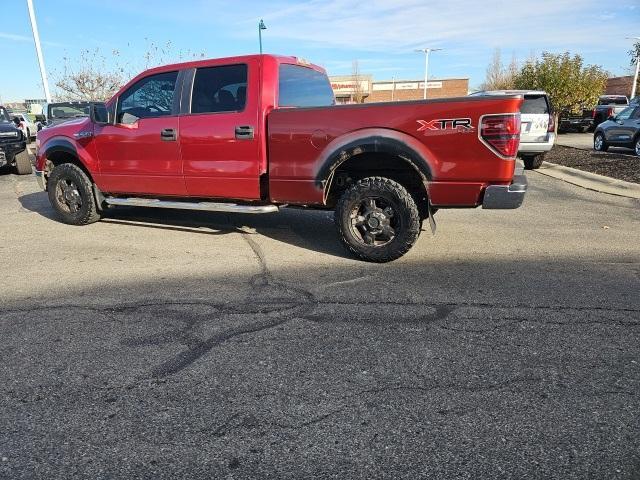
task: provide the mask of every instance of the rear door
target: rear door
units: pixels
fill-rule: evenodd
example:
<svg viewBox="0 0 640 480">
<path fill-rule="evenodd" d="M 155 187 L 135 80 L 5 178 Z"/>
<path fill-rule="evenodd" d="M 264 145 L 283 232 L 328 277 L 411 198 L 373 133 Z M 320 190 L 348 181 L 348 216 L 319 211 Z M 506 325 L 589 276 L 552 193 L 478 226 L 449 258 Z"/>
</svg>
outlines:
<svg viewBox="0 0 640 480">
<path fill-rule="evenodd" d="M 521 143 L 542 143 L 547 141 L 550 109 L 546 95 L 525 95 L 523 103 L 521 107 Z"/>
<path fill-rule="evenodd" d="M 260 170 L 261 142 L 264 138 L 259 115 L 260 88 L 259 73 L 259 63 L 257 59 L 249 59 L 239 63 L 214 65 L 190 70 L 185 76 L 185 91 L 190 93 L 189 98 L 183 100 L 183 112 L 179 122 L 181 155 L 188 196 L 231 198 L 254 200 L 260 198 Z"/>
</svg>

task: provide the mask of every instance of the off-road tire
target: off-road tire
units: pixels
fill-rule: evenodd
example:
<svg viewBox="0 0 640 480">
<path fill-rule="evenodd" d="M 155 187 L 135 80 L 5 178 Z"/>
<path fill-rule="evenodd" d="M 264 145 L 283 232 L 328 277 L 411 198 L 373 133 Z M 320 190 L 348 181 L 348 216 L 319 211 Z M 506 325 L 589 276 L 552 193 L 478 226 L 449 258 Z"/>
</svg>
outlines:
<svg viewBox="0 0 640 480">
<path fill-rule="evenodd" d="M 541 153 L 542 154 L 524 156 L 522 157 L 525 169 L 529 170 L 536 169 L 540 168 L 544 160 L 545 154 Z"/>
<path fill-rule="evenodd" d="M 381 263 L 395 260 L 408 252 L 418 239 L 421 229 L 421 223 L 419 210 L 412 195 L 400 184 L 390 179 L 382 177 L 367 177 L 358 181 L 346 190 L 337 203 L 334 215 L 334 219 L 341 243 L 354 255 L 362 260 Z M 371 199 L 387 206 L 383 212 L 387 212 L 387 208 L 391 208 L 389 216 L 394 236 L 383 245 L 367 244 L 357 227 L 352 224 L 356 217 L 352 216 L 354 211 L 358 212 L 361 205 Z"/>
<path fill-rule="evenodd" d="M 92 182 L 83 170 L 74 164 L 66 163 L 58 165 L 54 168 L 48 179 L 47 187 L 49 199 L 53 208 L 63 223 L 74 225 L 86 225 L 100 220 L 101 216 L 97 208 L 92 187 Z M 70 189 L 74 201 L 69 203 L 65 199 L 63 187 Z"/>
<path fill-rule="evenodd" d="M 598 133 L 594 135 L 594 150 L 597 151 L 602 152 L 606 152 L 610 146 L 606 143 L 604 135 L 602 132 L 598 132 Z M 597 137 L 601 137 L 602 142 L 600 148 L 597 148 L 597 143 L 596 139 Z"/>
<path fill-rule="evenodd" d="M 31 161 L 28 154 L 26 150 L 15 155 L 15 170 L 18 175 L 28 175 L 32 173 L 32 166 Z"/>
</svg>

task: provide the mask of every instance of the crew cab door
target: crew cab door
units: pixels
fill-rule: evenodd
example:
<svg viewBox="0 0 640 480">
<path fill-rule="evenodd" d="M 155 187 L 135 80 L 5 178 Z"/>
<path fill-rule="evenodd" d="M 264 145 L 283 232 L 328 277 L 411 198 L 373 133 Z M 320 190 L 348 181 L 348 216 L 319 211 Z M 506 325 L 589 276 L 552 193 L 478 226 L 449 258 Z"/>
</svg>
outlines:
<svg viewBox="0 0 640 480">
<path fill-rule="evenodd" d="M 179 149 L 179 122 L 178 118 L 179 102 L 176 92 L 178 84 L 178 71 L 153 74 L 140 79 L 118 97 L 114 124 L 96 125 L 94 132 L 94 138 L 100 170 L 96 180 L 98 185 L 105 193 L 126 193 L 156 195 L 186 195 Z"/>
<path fill-rule="evenodd" d="M 182 111 L 179 122 L 181 157 L 188 196 L 245 199 L 260 199 L 260 161 L 262 153 L 261 143 L 263 139 L 262 124 L 259 114 L 260 87 L 259 74 L 259 64 L 257 60 L 249 60 L 242 63 L 212 65 L 192 69 L 185 74 L 185 86 L 183 90 Z"/>
</svg>

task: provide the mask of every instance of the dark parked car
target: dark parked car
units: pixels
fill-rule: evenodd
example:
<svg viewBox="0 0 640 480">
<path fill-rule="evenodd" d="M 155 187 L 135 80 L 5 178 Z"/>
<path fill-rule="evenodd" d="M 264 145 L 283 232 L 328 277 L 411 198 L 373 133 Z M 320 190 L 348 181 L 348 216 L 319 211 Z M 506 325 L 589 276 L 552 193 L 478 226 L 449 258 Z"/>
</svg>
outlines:
<svg viewBox="0 0 640 480">
<path fill-rule="evenodd" d="M 606 151 L 610 146 L 633 148 L 636 154 L 640 156 L 640 105 L 633 105 L 628 107 L 616 115 L 611 117 L 596 128 L 594 135 L 594 149 L 598 151 Z"/>
<path fill-rule="evenodd" d="M 571 131 L 575 131 L 584 133 L 593 127 L 593 109 L 584 109 L 579 113 L 577 114 L 565 111 L 560 113 L 559 120 L 558 132 L 562 133 Z"/>
<path fill-rule="evenodd" d="M 17 174 L 28 174 L 32 173 L 32 165 L 26 150 L 26 141 L 25 136 L 22 132 L 11 119 L 7 111 L 4 107 L 0 106 L 0 167 L 8 166 L 13 166 Z"/>
</svg>

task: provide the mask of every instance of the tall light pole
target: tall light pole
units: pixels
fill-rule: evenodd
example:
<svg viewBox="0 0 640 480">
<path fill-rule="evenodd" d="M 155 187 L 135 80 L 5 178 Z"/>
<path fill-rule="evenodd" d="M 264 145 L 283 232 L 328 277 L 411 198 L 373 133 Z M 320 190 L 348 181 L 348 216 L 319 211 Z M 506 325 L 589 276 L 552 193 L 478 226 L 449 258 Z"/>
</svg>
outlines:
<svg viewBox="0 0 640 480">
<path fill-rule="evenodd" d="M 27 0 L 27 4 L 30 18 L 36 51 L 42 80 L 44 88 L 45 96 L 47 103 L 51 103 L 52 102 L 43 58 L 38 30 L 35 16 L 33 4 L 33 0 Z"/>
<path fill-rule="evenodd" d="M 636 55 L 635 63 L 636 63 L 635 73 L 632 88 L 631 99 L 635 98 L 636 92 L 636 87 L 637 85 L 640 68 L 640 55 Z M 627 37 L 625 38 L 640 41 L 640 37 Z"/>
<path fill-rule="evenodd" d="M 267 28 L 262 19 L 261 19 L 258 25 L 259 38 L 260 54 L 264 53 L 263 52 L 262 45 L 262 38 L 261 34 L 262 30 L 266 30 Z"/>
<path fill-rule="evenodd" d="M 428 72 L 429 60 L 429 56 L 432 51 L 439 51 L 443 49 L 441 48 L 424 48 L 422 49 L 418 49 L 414 50 L 417 52 L 421 52 L 425 54 L 425 71 L 424 90 L 424 94 L 423 98 L 427 100 L 427 92 Z"/>
</svg>

